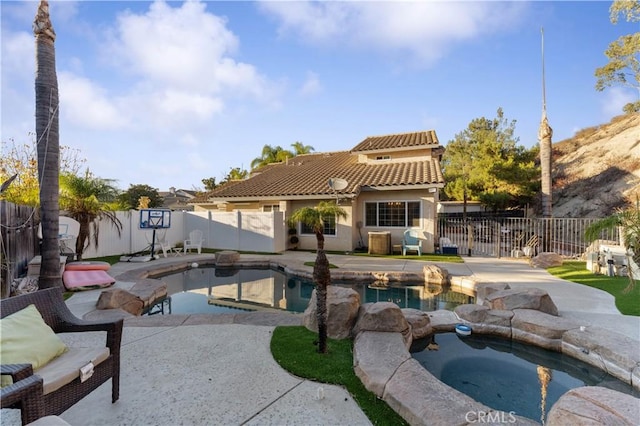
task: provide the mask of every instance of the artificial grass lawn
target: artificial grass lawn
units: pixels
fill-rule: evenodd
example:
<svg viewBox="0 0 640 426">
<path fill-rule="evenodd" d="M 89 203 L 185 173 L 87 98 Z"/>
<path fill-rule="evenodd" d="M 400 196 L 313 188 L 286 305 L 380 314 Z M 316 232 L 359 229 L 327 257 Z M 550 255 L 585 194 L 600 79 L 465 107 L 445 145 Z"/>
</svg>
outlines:
<svg viewBox="0 0 640 426">
<path fill-rule="evenodd" d="M 624 290 L 629 286 L 630 282 L 628 277 L 612 277 L 594 274 L 586 269 L 586 262 L 574 261 L 564 262 L 562 266 L 549 268 L 547 269 L 549 273 L 560 278 L 585 285 L 605 291 L 614 296 L 617 309 L 624 315 L 640 316 L 640 282 L 636 281 L 635 285 L 632 291 L 625 293 Z"/>
<path fill-rule="evenodd" d="M 317 353 L 317 346 L 313 343 L 319 336 L 302 326 L 277 326 L 273 333 L 270 346 L 273 357 L 284 369 L 299 377 L 323 383 L 333 384 L 345 387 L 372 423 L 376 425 L 407 425 L 404 419 L 400 416 L 383 401 L 367 390 L 353 371 L 353 360 L 352 341 L 348 339 L 344 340 L 328 339 L 327 344 L 328 352 L 324 354 Z"/>
<path fill-rule="evenodd" d="M 382 255 L 363 253 L 355 253 L 355 252 L 351 255 L 359 256 L 376 257 L 380 257 L 403 260 L 415 260 L 435 262 L 443 262 L 460 263 L 464 263 L 464 261 L 459 255 L 437 254 L 423 254 L 422 256 L 407 254 L 409 255 L 403 256 L 400 254 Z"/>
</svg>

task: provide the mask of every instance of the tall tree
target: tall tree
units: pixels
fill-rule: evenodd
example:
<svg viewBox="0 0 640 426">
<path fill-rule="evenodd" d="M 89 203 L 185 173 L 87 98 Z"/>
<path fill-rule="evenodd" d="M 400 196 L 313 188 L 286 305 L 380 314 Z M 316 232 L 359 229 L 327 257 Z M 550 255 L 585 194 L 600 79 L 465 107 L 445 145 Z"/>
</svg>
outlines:
<svg viewBox="0 0 640 426">
<path fill-rule="evenodd" d="M 224 177 L 223 182 L 224 183 L 235 180 L 241 180 L 245 179 L 248 175 L 248 171 L 239 167 L 235 167 L 230 169 L 226 176 Z"/>
<path fill-rule="evenodd" d="M 13 139 L 1 142 L 3 156 L 0 166 L 0 182 L 4 182 L 15 175 L 15 179 L 0 196 L 0 198 L 16 204 L 38 207 L 40 200 L 37 145 L 34 140 L 30 143 L 16 144 Z M 77 173 L 86 160 L 79 157 L 79 150 L 60 145 L 60 155 L 59 173 Z"/>
<path fill-rule="evenodd" d="M 509 121 L 504 117 L 503 110 L 499 108 L 495 119 L 479 118 L 472 120 L 466 129 L 455 135 L 454 139 L 447 144 L 442 163 L 446 181 L 445 194 L 449 199 L 462 200 L 478 200 L 494 210 L 504 208 L 518 206 L 529 202 L 536 187 L 538 172 L 533 160 L 533 154 L 517 144 L 517 139 L 514 135 L 515 131 L 515 121 Z"/>
<path fill-rule="evenodd" d="M 60 204 L 68 215 L 80 223 L 80 228 L 76 243 L 76 252 L 78 260 L 82 259 L 83 253 L 90 243 L 91 230 L 93 232 L 93 243 L 98 248 L 100 219 L 107 219 L 116 229 L 119 235 L 123 225 L 116 216 L 114 209 L 119 190 L 113 185 L 113 180 L 96 178 L 88 170 L 83 177 L 70 174 L 62 174 L 61 179 Z"/>
<path fill-rule="evenodd" d="M 40 0 L 33 24 L 36 50 L 35 99 L 35 112 L 38 165 L 38 178 L 40 189 L 40 216 L 42 228 L 41 263 L 39 282 L 39 288 L 48 288 L 62 285 L 60 270 L 59 225 L 59 207 L 58 202 L 59 180 L 59 98 L 55 59 L 55 41 L 56 35 L 50 19 L 48 1 Z"/>
<path fill-rule="evenodd" d="M 619 85 L 630 87 L 637 90 L 640 99 L 640 32 L 620 36 L 616 41 L 610 43 L 605 54 L 610 61 L 605 65 L 596 69 L 595 74 L 597 79 L 596 90 L 601 91 L 610 86 Z M 610 20 L 615 26 L 621 14 L 627 22 L 640 22 L 640 0 L 614 0 L 610 8 Z M 623 109 L 627 113 L 640 112 L 640 100 L 626 104 Z"/>
<path fill-rule="evenodd" d="M 290 151 L 284 149 L 280 146 L 273 147 L 269 145 L 264 145 L 262 151 L 261 156 L 254 159 L 251 163 L 251 169 L 253 170 L 268 164 L 286 161 L 286 159 L 294 157 L 294 153 Z"/>
<path fill-rule="evenodd" d="M 218 185 L 216 182 L 216 178 L 214 177 L 209 177 L 211 178 L 206 178 L 201 180 L 204 185 L 205 191 L 211 191 L 217 187 Z"/>
<path fill-rule="evenodd" d="M 545 77 L 544 66 L 544 35 L 541 29 L 542 43 L 542 116 L 539 128 L 538 135 L 540 146 L 541 191 L 542 217 L 548 218 L 552 217 L 552 129 L 548 122 L 546 107 Z M 546 242 L 549 240 L 545 238 L 544 241 Z"/>
<path fill-rule="evenodd" d="M 294 153 L 296 156 L 299 155 L 308 154 L 315 150 L 312 146 L 308 145 L 304 145 L 301 141 L 296 141 L 291 145 L 294 149 Z"/>
<path fill-rule="evenodd" d="M 330 271 L 329 264 L 324 247 L 324 223 L 327 218 L 334 218 L 336 219 L 348 217 L 346 211 L 334 202 L 328 202 L 324 201 L 313 207 L 305 207 L 294 211 L 289 218 L 290 225 L 295 225 L 298 221 L 312 228 L 317 240 L 317 254 L 313 272 L 313 276 L 316 287 L 317 313 L 318 333 L 318 353 L 326 353 L 327 349 L 327 288 L 330 283 Z"/>
<path fill-rule="evenodd" d="M 118 200 L 121 208 L 127 209 L 139 209 L 140 197 L 149 197 L 149 207 L 152 208 L 161 207 L 163 203 L 163 199 L 160 195 L 157 189 L 145 184 L 135 184 L 137 185 L 132 185 L 125 191 L 118 196 Z"/>
</svg>

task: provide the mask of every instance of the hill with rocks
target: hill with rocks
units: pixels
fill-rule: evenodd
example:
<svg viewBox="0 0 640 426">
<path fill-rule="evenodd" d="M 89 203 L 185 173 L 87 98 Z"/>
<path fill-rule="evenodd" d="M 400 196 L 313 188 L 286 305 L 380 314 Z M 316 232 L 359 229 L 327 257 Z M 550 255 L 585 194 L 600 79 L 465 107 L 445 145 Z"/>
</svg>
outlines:
<svg viewBox="0 0 640 426">
<path fill-rule="evenodd" d="M 613 213 L 618 209 L 627 207 L 635 203 L 636 197 L 640 197 L 640 114 L 628 114 L 615 117 L 609 123 L 581 130 L 571 138 L 553 144 L 553 216 L 558 217 L 604 217 Z"/>
</svg>

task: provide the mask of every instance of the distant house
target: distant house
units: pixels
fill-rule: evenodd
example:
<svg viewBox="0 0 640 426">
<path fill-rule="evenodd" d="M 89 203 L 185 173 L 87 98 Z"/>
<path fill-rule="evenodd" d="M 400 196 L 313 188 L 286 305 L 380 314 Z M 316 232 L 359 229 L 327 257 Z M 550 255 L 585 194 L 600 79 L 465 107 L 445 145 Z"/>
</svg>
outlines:
<svg viewBox="0 0 640 426">
<path fill-rule="evenodd" d="M 348 251 L 367 246 L 369 233 L 388 232 L 393 245 L 400 245 L 405 229 L 419 229 L 425 252 L 433 252 L 437 218 L 436 210 L 440 189 L 445 187 L 440 162 L 444 149 L 439 143 L 434 130 L 366 138 L 349 151 L 341 151 L 300 155 L 283 162 L 266 165 L 256 170 L 245 180 L 230 182 L 190 202 L 196 211 L 283 211 L 286 220 L 294 210 L 307 206 L 314 206 L 320 201 L 336 200 L 348 213 L 348 219 L 337 221 L 328 219 L 325 224 L 325 246 L 327 250 Z M 311 230 L 298 224 L 296 231 L 299 242 L 297 247 L 303 249 L 316 249 L 316 240 Z"/>
<path fill-rule="evenodd" d="M 172 186 L 168 192 L 164 191 L 160 191 L 159 194 L 163 199 L 162 207 L 167 208 L 173 210 L 178 210 L 193 211 L 194 207 L 188 203 L 195 198 L 197 194 L 196 191 L 185 190 L 183 189 L 177 189 Z"/>
</svg>

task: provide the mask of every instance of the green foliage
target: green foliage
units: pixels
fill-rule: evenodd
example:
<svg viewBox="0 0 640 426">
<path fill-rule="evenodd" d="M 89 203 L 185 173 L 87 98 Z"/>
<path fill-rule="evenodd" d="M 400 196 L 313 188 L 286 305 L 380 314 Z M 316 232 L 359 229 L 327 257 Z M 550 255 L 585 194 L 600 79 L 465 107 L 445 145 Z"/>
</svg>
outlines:
<svg viewBox="0 0 640 426">
<path fill-rule="evenodd" d="M 298 221 L 312 228 L 317 235 L 322 234 L 324 227 L 324 222 L 327 218 L 331 217 L 347 219 L 347 215 L 346 211 L 334 202 L 321 201 L 315 207 L 305 207 L 295 210 L 291 215 L 289 219 L 289 227 L 295 227 Z"/>
<path fill-rule="evenodd" d="M 36 207 L 40 204 L 36 145 L 34 140 L 28 143 L 18 144 L 12 139 L 1 143 L 2 159 L 0 163 L 0 185 L 16 174 L 16 177 L 2 194 L 0 198 L 16 204 Z M 85 160 L 80 158 L 78 150 L 65 146 L 60 146 L 60 173 L 68 173 L 77 174 Z M 28 135 L 32 137 L 33 133 Z"/>
<path fill-rule="evenodd" d="M 145 184 L 138 184 L 134 185 L 130 185 L 129 189 L 128 189 L 118 196 L 119 207 L 125 210 L 136 209 L 138 208 L 140 199 L 143 197 L 149 197 L 149 208 L 156 208 L 161 207 L 163 203 L 163 199 L 160 195 L 157 189 Z"/>
<path fill-rule="evenodd" d="M 67 215 L 80 223 L 80 228 L 76 244 L 76 254 L 81 260 L 84 249 L 89 246 L 91 233 L 93 233 L 93 242 L 98 248 L 99 234 L 99 219 L 108 219 L 120 235 L 122 225 L 115 215 L 116 201 L 119 191 L 113 184 L 113 180 L 97 178 L 87 170 L 84 176 L 78 176 L 68 173 L 60 174 L 60 193 L 59 197 L 60 209 L 65 211 Z"/>
<path fill-rule="evenodd" d="M 619 226 L 624 246 L 633 253 L 631 257 L 636 264 L 640 266 L 640 198 L 636 198 L 636 203 L 635 207 L 621 210 L 610 216 L 597 221 L 588 226 L 585 232 L 585 238 L 589 241 L 594 241 L 600 238 L 603 231 L 608 230 L 612 230 Z M 629 267 L 629 279 L 630 283 L 629 287 L 631 288 L 636 285 Z"/>
<path fill-rule="evenodd" d="M 279 146 L 273 147 L 269 145 L 264 146 L 260 157 L 255 158 L 251 163 L 251 169 L 253 170 L 271 163 L 283 162 L 287 160 L 287 158 L 294 158 L 296 155 L 307 154 L 315 150 L 311 145 L 305 145 L 301 142 L 297 141 L 291 145 L 294 149 L 294 151 L 286 150 Z"/>
<path fill-rule="evenodd" d="M 294 153 L 297 157 L 297 155 L 308 154 L 315 150 L 312 146 L 308 145 L 304 145 L 301 141 L 296 141 L 291 145 L 294 149 Z"/>
<path fill-rule="evenodd" d="M 472 120 L 466 129 L 455 135 L 455 139 L 448 143 L 442 162 L 446 183 L 445 194 L 451 200 L 478 200 L 495 210 L 522 205 L 531 201 L 539 186 L 539 170 L 535 163 L 537 149 L 528 150 L 517 144 L 518 140 L 515 136 L 515 120 L 509 121 L 504 117 L 503 110 L 499 108 L 495 119 L 479 118 Z"/>
<path fill-rule="evenodd" d="M 286 161 L 286 159 L 294 157 L 294 154 L 290 151 L 284 149 L 280 146 L 273 147 L 269 145 L 265 145 L 262 151 L 261 156 L 254 159 L 251 163 L 251 170 L 264 166 L 268 164 Z"/>
<path fill-rule="evenodd" d="M 321 354 L 314 350 L 313 342 L 319 338 L 316 334 L 301 326 L 275 327 L 270 345 L 272 354 L 276 362 L 283 368 L 296 376 L 306 379 L 345 387 L 369 419 L 375 425 L 406 425 L 405 421 L 383 401 L 367 390 L 353 371 L 353 353 L 351 340 L 338 340 L 328 339 L 328 353 Z"/>
<path fill-rule="evenodd" d="M 202 179 L 202 182 L 206 191 L 210 191 L 216 188 L 219 185 L 216 183 L 216 179 L 215 177 L 212 177 L 208 178 Z"/>
<path fill-rule="evenodd" d="M 624 277 L 611 277 L 603 275 L 597 275 L 592 273 L 586 269 L 586 262 L 574 261 L 564 262 L 562 266 L 549 268 L 548 272 L 557 277 L 570 281 L 585 285 L 605 291 L 614 296 L 616 307 L 622 314 L 627 315 L 640 316 L 640 286 L 636 286 L 629 292 L 628 280 Z"/>
<path fill-rule="evenodd" d="M 620 85 L 630 87 L 640 91 L 640 32 L 620 36 L 616 41 L 611 42 L 605 52 L 609 62 L 605 65 L 596 69 L 595 74 L 597 79 L 596 90 L 601 91 L 608 87 Z M 617 24 L 619 15 L 623 16 L 627 22 L 640 22 L 640 0 L 615 0 L 610 9 L 610 19 L 613 24 Z M 640 111 L 640 101 L 625 104 L 624 111 L 630 113 Z"/>
<path fill-rule="evenodd" d="M 222 185 L 228 182 L 236 180 L 242 180 L 246 179 L 248 175 L 248 171 L 239 167 L 234 167 L 236 168 L 230 168 L 229 172 L 227 174 L 220 183 L 220 185 Z"/>
<path fill-rule="evenodd" d="M 431 262 L 439 262 L 460 263 L 464 263 L 464 261 L 459 255 L 439 254 L 423 254 L 419 257 L 417 254 L 397 255 L 387 255 L 377 254 L 359 253 L 355 252 L 351 254 L 355 256 L 374 257 L 381 257 L 402 260 L 413 260 Z"/>
</svg>

